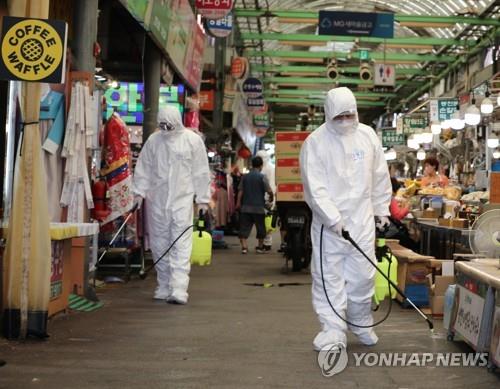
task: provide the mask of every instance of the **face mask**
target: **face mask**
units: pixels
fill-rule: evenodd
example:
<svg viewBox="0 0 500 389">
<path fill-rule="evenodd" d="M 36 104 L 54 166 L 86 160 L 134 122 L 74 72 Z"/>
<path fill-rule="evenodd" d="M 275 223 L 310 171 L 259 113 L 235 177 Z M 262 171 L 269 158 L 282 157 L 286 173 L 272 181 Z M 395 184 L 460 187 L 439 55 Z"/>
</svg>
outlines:
<svg viewBox="0 0 500 389">
<path fill-rule="evenodd" d="M 350 131 L 354 130 L 354 129 L 356 125 L 356 120 L 354 119 L 346 119 L 344 120 L 333 120 L 332 123 L 332 128 L 336 131 L 342 134 L 348 133 Z"/>
</svg>

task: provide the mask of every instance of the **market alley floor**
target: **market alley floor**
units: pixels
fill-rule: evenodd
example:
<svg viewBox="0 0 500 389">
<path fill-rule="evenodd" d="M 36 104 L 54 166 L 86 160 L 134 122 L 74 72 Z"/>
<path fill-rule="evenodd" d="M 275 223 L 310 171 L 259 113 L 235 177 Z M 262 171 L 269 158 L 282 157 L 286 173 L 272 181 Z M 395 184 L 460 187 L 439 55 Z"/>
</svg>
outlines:
<svg viewBox="0 0 500 389">
<path fill-rule="evenodd" d="M 310 274 L 284 274 L 280 271 L 285 261 L 275 250 L 269 255 L 256 255 L 252 245 L 248 256 L 241 255 L 235 237 L 226 237 L 229 249 L 215 251 L 212 266 L 193 269 L 190 290 L 190 301 L 188 306 L 176 306 L 151 300 L 156 277 L 152 274 L 144 281 L 135 278 L 127 284 L 102 288 L 97 293 L 106 306 L 96 312 L 61 315 L 51 320 L 49 328 L 51 336 L 47 341 L 10 342 L 0 339 L 0 358 L 7 359 L 7 365 L 0 368 L 0 388 L 18 389 L 33 388 L 55 389 L 80 388 L 316 388 L 324 387 L 359 388 L 418 388 L 431 387 L 452 388 L 492 388 L 500 385 L 499 375 L 489 373 L 485 367 L 357 367 L 352 353 L 373 352 L 424 353 L 471 352 L 463 343 L 447 341 L 440 321 L 436 321 L 436 334 L 431 337 L 427 326 L 416 313 L 395 304 L 390 319 L 376 330 L 381 340 L 374 348 L 363 347 L 354 337 L 349 337 L 349 363 L 344 371 L 330 378 L 323 377 L 317 362 L 317 353 L 312 351 L 312 341 L 318 330 L 318 324 L 311 307 Z M 270 283 L 273 287 L 249 285 Z M 299 285 L 277 286 L 281 283 L 295 283 Z M 383 315 L 384 307 L 375 316 Z"/>
</svg>

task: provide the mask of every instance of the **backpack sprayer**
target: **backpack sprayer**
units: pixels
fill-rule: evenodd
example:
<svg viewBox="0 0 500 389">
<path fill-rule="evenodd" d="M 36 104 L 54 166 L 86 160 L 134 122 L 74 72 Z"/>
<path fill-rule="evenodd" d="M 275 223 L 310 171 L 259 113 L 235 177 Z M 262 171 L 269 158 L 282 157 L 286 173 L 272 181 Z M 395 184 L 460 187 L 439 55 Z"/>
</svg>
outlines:
<svg viewBox="0 0 500 389">
<path fill-rule="evenodd" d="M 342 230 L 342 237 L 348 241 L 374 266 L 378 273 L 375 282 L 375 293 L 374 298 L 377 305 L 387 294 L 390 298 L 390 303 L 388 312 L 383 319 L 371 325 L 358 325 L 350 322 L 339 314 L 334 308 L 328 295 L 324 278 L 323 267 L 323 233 L 324 227 L 322 224 L 320 238 L 320 257 L 321 273 L 324 293 L 331 308 L 338 317 L 349 325 L 358 328 L 372 328 L 384 322 L 388 317 L 391 311 L 392 303 L 392 298 L 395 297 L 395 292 L 402 296 L 404 300 L 408 302 L 419 314 L 427 323 L 431 332 L 433 332 L 433 323 L 396 285 L 397 277 L 397 270 L 391 269 L 391 265 L 394 260 L 394 257 L 389 249 L 381 260 L 380 267 L 376 265 L 351 237 L 348 231 Z M 385 246 L 385 238 L 377 239 L 377 247 Z M 384 279 L 388 284 L 384 286 Z M 379 248 L 379 253 L 383 252 Z M 391 287 L 395 289 L 391 292 Z"/>
</svg>

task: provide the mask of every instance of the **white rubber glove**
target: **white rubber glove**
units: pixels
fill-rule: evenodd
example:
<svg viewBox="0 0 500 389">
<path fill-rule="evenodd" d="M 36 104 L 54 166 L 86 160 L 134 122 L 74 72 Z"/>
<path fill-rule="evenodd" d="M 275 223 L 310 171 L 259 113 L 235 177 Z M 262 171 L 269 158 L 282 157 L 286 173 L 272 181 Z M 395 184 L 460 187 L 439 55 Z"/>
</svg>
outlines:
<svg viewBox="0 0 500 389">
<path fill-rule="evenodd" d="M 342 220 L 337 223 L 329 228 L 330 230 L 341 237 L 342 237 L 342 232 L 345 228 L 345 226 Z"/>
<path fill-rule="evenodd" d="M 388 217 L 386 216 L 378 216 L 379 221 L 376 224 L 377 229 L 380 231 L 382 231 L 390 226 L 390 221 Z"/>
<path fill-rule="evenodd" d="M 143 201 L 144 200 L 142 196 L 138 195 L 135 195 L 134 198 L 134 208 L 137 204 L 137 209 L 141 209 Z"/>
</svg>

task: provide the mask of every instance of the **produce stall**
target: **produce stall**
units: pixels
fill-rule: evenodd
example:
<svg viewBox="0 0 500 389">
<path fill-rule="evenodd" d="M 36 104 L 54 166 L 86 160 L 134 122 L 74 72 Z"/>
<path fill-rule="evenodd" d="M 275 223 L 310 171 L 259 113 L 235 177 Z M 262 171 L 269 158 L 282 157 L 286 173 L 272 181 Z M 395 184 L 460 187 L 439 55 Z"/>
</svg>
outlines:
<svg viewBox="0 0 500 389">
<path fill-rule="evenodd" d="M 440 224 L 437 220 L 429 219 L 420 219 L 416 221 L 421 233 L 420 238 L 420 253 L 424 255 L 431 255 L 432 252 L 436 257 L 444 259 L 452 259 L 454 254 L 457 252 L 458 244 L 462 247 L 468 247 L 468 241 L 471 231 L 467 228 L 462 228 L 444 225 Z"/>
</svg>

